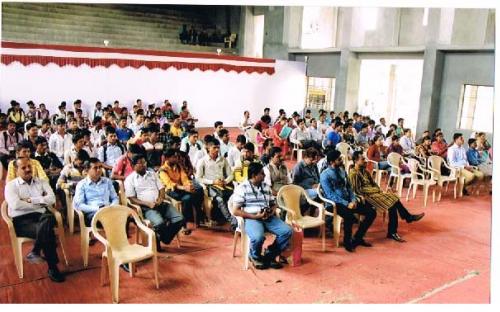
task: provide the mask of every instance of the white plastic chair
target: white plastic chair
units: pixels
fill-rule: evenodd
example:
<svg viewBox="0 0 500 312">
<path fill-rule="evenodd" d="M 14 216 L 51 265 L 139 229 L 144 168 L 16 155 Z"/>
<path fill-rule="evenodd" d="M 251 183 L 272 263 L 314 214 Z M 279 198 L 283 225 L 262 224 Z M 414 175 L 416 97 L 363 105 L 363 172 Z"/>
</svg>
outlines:
<svg viewBox="0 0 500 312">
<path fill-rule="evenodd" d="M 346 172 L 348 175 L 350 168 L 350 164 L 351 166 L 352 162 L 350 159 L 350 151 L 352 150 L 351 146 L 347 143 L 343 142 L 341 142 L 336 145 L 336 150 L 338 150 L 341 154 L 343 158 L 344 166 Z"/>
<path fill-rule="evenodd" d="M 364 153 L 364 156 L 367 162 L 371 163 L 373 168 L 371 174 L 375 173 L 375 175 L 374 180 L 379 187 L 381 187 L 381 183 L 382 177 L 385 173 L 386 176 L 388 173 L 388 171 L 379 169 L 379 162 L 369 159 L 366 154 L 366 150 Z"/>
<path fill-rule="evenodd" d="M 249 260 L 250 240 L 245 231 L 245 223 L 243 218 L 238 216 L 234 216 L 234 209 L 232 203 L 232 195 L 228 201 L 228 205 L 230 213 L 236 218 L 238 224 L 233 237 L 233 250 L 232 257 L 234 258 L 236 255 L 236 251 L 238 239 L 239 237 L 241 242 L 240 245 L 240 251 L 243 258 L 243 270 L 248 270 L 249 266 Z"/>
<path fill-rule="evenodd" d="M 156 248 L 156 237 L 154 231 L 143 224 L 136 213 L 128 207 L 118 205 L 101 208 L 95 215 L 92 220 L 91 226 L 92 232 L 97 239 L 106 247 L 102 254 L 101 275 L 101 285 L 103 286 L 105 282 L 106 270 L 106 264 L 109 270 L 109 277 L 113 303 L 119 303 L 119 265 L 129 263 L 130 275 L 133 277 L 136 270 L 135 263 L 152 257 L 153 261 L 154 280 L 157 289 L 159 288 L 158 267 L 158 260 Z M 129 216 L 133 217 L 139 229 L 146 233 L 148 240 L 147 246 L 129 243 L 125 229 L 126 224 Z M 97 226 L 98 221 L 102 226 L 107 238 L 105 238 L 99 233 Z"/>
<path fill-rule="evenodd" d="M 427 160 L 427 165 L 428 169 L 434 173 L 433 177 L 437 182 L 439 188 L 437 201 L 441 201 L 442 189 L 445 182 L 446 184 L 446 192 L 448 191 L 449 183 L 452 182 L 454 183 L 454 199 L 458 198 L 457 197 L 457 187 L 459 175 L 459 171 L 455 168 L 451 168 L 442 157 L 435 155 L 431 155 Z M 450 170 L 450 175 L 441 175 L 441 166 L 443 165 Z"/>
<path fill-rule="evenodd" d="M 428 195 L 429 187 L 436 185 L 436 181 L 434 178 L 434 172 L 426 169 L 420 165 L 419 161 L 415 159 L 408 159 L 408 166 L 410 170 L 411 177 L 411 181 L 407 193 L 406 200 L 409 201 L 410 190 L 413 188 L 413 199 L 415 199 L 417 189 L 419 185 L 423 186 L 424 200 L 424 207 L 426 207 Z M 435 188 L 433 188 L 432 199 L 435 203 Z M 426 177 L 426 173 L 430 174 L 429 178 Z M 423 172 L 421 173 L 418 172 L 419 168 Z"/>
<path fill-rule="evenodd" d="M 407 165 L 403 158 L 399 153 L 391 152 L 387 157 L 388 162 L 391 167 L 391 171 L 387 182 L 386 191 L 388 190 L 392 178 L 396 178 L 397 192 L 399 197 L 402 197 L 402 192 L 404 179 L 408 179 L 411 178 L 411 173 L 405 174 L 401 173 L 400 164 L 402 163 Z"/>
<path fill-rule="evenodd" d="M 34 241 L 35 240 L 27 237 L 18 237 L 16 234 L 12 219 L 8 214 L 8 206 L 6 201 L 4 201 L 1 206 L 1 214 L 8 227 L 9 235 L 15 263 L 19 278 L 24 278 L 23 261 L 22 248 L 22 244 L 26 242 Z M 57 223 L 57 227 L 56 232 L 58 236 L 66 266 L 70 265 L 69 264 L 66 254 L 65 249 L 65 239 L 64 228 L 61 215 L 59 212 L 52 207 L 48 207 L 49 211 L 53 213 L 56 219 Z"/>
<path fill-rule="evenodd" d="M 341 225 L 343 218 L 339 215 L 338 215 L 335 203 L 325 197 L 324 196 L 323 192 L 320 185 L 318 185 L 317 190 L 318 196 L 323 203 L 328 203 L 333 206 L 333 212 L 331 213 L 325 209 L 325 215 L 329 215 L 333 217 L 333 230 L 335 246 L 338 248 L 339 247 L 340 233 Z"/>
<path fill-rule="evenodd" d="M 286 211 L 286 222 L 289 224 L 295 223 L 302 229 L 318 227 L 321 227 L 322 243 L 322 251 L 326 252 L 325 237 L 325 210 L 323 205 L 316 202 L 311 199 L 303 188 L 294 184 L 281 187 L 277 195 L 277 199 L 278 207 Z M 300 201 L 302 195 L 309 204 L 318 208 L 319 212 L 317 217 L 307 216 L 302 216 L 300 206 Z"/>
<path fill-rule="evenodd" d="M 294 143 L 293 145 L 292 154 L 292 158 L 295 152 L 297 156 L 296 155 L 297 162 L 300 162 L 302 159 L 304 149 L 303 149 L 298 146 L 299 145 Z"/>
</svg>

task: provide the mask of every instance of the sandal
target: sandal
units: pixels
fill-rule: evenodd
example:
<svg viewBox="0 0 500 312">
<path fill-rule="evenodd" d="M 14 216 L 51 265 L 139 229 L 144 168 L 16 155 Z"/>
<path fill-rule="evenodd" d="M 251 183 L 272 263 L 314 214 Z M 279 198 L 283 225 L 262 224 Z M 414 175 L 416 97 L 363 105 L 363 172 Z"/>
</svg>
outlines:
<svg viewBox="0 0 500 312">
<path fill-rule="evenodd" d="M 188 229 L 183 229 L 182 232 L 184 235 L 190 235 L 192 232 L 192 230 Z"/>
</svg>

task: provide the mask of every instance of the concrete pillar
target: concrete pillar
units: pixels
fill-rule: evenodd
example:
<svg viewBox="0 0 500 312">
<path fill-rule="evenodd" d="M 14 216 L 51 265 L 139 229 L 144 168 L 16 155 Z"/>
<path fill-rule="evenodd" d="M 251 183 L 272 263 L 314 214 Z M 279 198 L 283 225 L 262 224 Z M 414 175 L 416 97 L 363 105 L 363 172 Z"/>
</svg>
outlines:
<svg viewBox="0 0 500 312">
<path fill-rule="evenodd" d="M 336 78 L 335 91 L 334 111 L 336 112 L 348 110 L 352 112 L 357 110 L 358 106 L 358 96 L 360 72 L 360 65 L 361 61 L 358 59 L 357 54 L 352 52 L 347 48 L 341 50 L 339 71 Z"/>
</svg>

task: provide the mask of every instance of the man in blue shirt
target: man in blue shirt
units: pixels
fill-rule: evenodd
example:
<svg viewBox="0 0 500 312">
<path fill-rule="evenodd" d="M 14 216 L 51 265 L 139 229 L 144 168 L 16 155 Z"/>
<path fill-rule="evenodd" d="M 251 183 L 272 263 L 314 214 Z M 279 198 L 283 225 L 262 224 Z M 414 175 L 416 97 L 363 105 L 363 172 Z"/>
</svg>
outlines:
<svg viewBox="0 0 500 312">
<path fill-rule="evenodd" d="M 363 239 L 364 236 L 376 217 L 376 213 L 372 206 L 367 203 L 358 202 L 348 179 L 345 171 L 342 166 L 341 152 L 334 150 L 327 153 L 327 160 L 330 167 L 322 172 L 320 178 L 320 184 L 326 198 L 335 202 L 337 212 L 344 220 L 344 248 L 351 253 L 359 245 L 367 247 L 373 246 Z M 352 240 L 352 226 L 356 220 L 355 213 L 359 214 L 364 216 L 354 237 Z M 332 211 L 332 207 L 327 206 L 327 210 Z M 327 225 L 332 222 L 326 222 Z"/>
<path fill-rule="evenodd" d="M 118 139 L 122 144 L 126 144 L 128 140 L 134 136 L 134 132 L 129 128 L 127 126 L 127 117 L 121 117 L 119 121 L 119 126 L 116 130 L 116 134 Z"/>
<path fill-rule="evenodd" d="M 336 122 L 334 125 L 334 129 L 327 134 L 326 142 L 325 146 L 329 146 L 330 145 L 334 147 L 339 143 L 342 141 L 342 137 L 340 133 L 341 133 L 342 127 L 343 126 L 342 122 Z"/>
<path fill-rule="evenodd" d="M 108 178 L 102 176 L 102 163 L 96 158 L 90 158 L 89 162 L 85 164 L 85 168 L 87 171 L 87 177 L 79 182 L 76 187 L 75 195 L 73 199 L 73 204 L 75 209 L 82 211 L 85 217 L 85 222 L 86 226 L 90 226 L 92 218 L 100 208 L 111 205 L 116 205 L 119 203 L 119 199 L 113 186 L 112 181 Z"/>
</svg>

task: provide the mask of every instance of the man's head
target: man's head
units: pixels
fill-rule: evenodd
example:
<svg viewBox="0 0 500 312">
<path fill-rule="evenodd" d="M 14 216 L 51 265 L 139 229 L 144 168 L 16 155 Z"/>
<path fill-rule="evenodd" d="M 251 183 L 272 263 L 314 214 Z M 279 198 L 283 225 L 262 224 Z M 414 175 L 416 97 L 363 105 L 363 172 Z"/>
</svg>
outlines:
<svg viewBox="0 0 500 312">
<path fill-rule="evenodd" d="M 353 161 L 355 166 L 362 169 L 366 167 L 366 160 L 364 156 L 362 151 L 355 151 L 352 156 Z"/>
<path fill-rule="evenodd" d="M 181 140 L 179 137 L 175 136 L 173 136 L 170 141 L 170 147 L 176 150 L 180 150 Z M 218 144 L 218 139 L 217 142 Z"/>
<path fill-rule="evenodd" d="M 74 106 L 75 110 L 77 109 L 81 109 L 81 107 L 82 101 L 79 99 L 78 99 L 74 101 Z"/>
<path fill-rule="evenodd" d="M 76 150 L 78 151 L 82 149 L 83 148 L 85 144 L 85 140 L 83 134 L 79 132 L 80 133 L 76 133 L 72 138 L 72 141 Z"/>
<path fill-rule="evenodd" d="M 283 162 L 282 149 L 279 147 L 272 147 L 269 153 L 269 156 L 270 162 L 277 166 L 282 164 Z"/>
<path fill-rule="evenodd" d="M 96 109 L 100 110 L 102 107 L 102 103 L 99 101 L 97 101 L 95 105 Z"/>
<path fill-rule="evenodd" d="M 113 127 L 109 126 L 105 128 L 106 138 L 106 139 L 108 143 L 113 145 L 117 142 L 117 138 L 116 131 Z"/>
<path fill-rule="evenodd" d="M 113 104 L 113 107 L 119 107 L 119 105 L 120 105 L 118 100 L 115 100 Z"/>
<path fill-rule="evenodd" d="M 263 144 L 263 150 L 265 151 L 269 151 L 273 146 L 274 148 L 274 143 L 272 138 L 269 138 L 265 139 L 265 140 Z"/>
<path fill-rule="evenodd" d="M 164 154 L 165 158 L 165 159 L 170 166 L 174 165 L 178 163 L 178 151 L 170 148 L 171 149 L 166 150 Z"/>
<path fill-rule="evenodd" d="M 88 155 L 84 150 L 81 150 L 77 152 L 76 156 L 73 160 L 73 166 L 79 169 L 81 169 L 82 168 L 84 163 L 89 160 Z"/>
<path fill-rule="evenodd" d="M 453 139 L 454 143 L 458 145 L 458 146 L 462 146 L 464 142 L 463 134 L 461 133 L 456 133 L 453 135 Z"/>
<path fill-rule="evenodd" d="M 216 121 L 214 124 L 214 128 L 216 133 L 222 129 L 223 129 L 223 122 L 221 121 Z"/>
<path fill-rule="evenodd" d="M 313 147 L 309 147 L 311 148 L 306 149 L 303 156 L 303 160 L 306 165 L 312 165 L 317 163 L 317 161 L 318 151 Z"/>
<path fill-rule="evenodd" d="M 236 140 L 236 144 L 235 144 L 238 149 L 241 150 L 244 146 L 246 143 L 246 137 L 243 135 L 241 134 L 237 136 Z"/>
<path fill-rule="evenodd" d="M 248 179 L 252 181 L 254 184 L 259 185 L 261 184 L 265 177 L 265 176 L 262 163 L 254 162 L 249 165 L 248 170 Z"/>
<path fill-rule="evenodd" d="M 343 126 L 342 122 L 335 122 L 334 125 L 334 130 L 337 132 L 341 132 Z"/>
<path fill-rule="evenodd" d="M 422 139 L 422 145 L 426 146 L 430 146 L 432 142 L 431 139 L 431 138 L 428 134 L 426 137 L 425 135 Z"/>
<path fill-rule="evenodd" d="M 307 109 L 305 113 L 306 118 L 307 117 L 310 117 L 311 114 L 311 110 L 309 109 Z"/>
<path fill-rule="evenodd" d="M 141 109 L 137 111 L 135 120 L 136 122 L 136 124 L 141 124 L 143 123 L 145 118 L 144 115 L 144 111 Z"/>
<path fill-rule="evenodd" d="M 375 135 L 373 139 L 374 144 L 380 147 L 381 146 L 383 145 L 383 137 L 380 135 Z"/>
<path fill-rule="evenodd" d="M 342 165 L 342 161 L 341 154 L 338 150 L 331 150 L 331 151 L 327 153 L 327 161 L 330 166 L 339 167 Z"/>
<path fill-rule="evenodd" d="M 227 144 L 229 141 L 229 132 L 228 130 L 223 128 L 218 131 L 218 135 L 220 139 L 225 144 Z"/>
<path fill-rule="evenodd" d="M 250 115 L 249 111 L 244 111 L 244 116 L 245 118 L 249 118 L 250 116 Z"/>
<path fill-rule="evenodd" d="M 69 129 L 74 130 L 78 129 L 78 124 L 76 120 L 77 119 L 71 119 L 68 123 Z"/>
<path fill-rule="evenodd" d="M 16 147 L 16 156 L 19 158 L 24 158 L 22 157 L 30 158 L 31 152 L 31 143 L 27 140 L 21 140 Z"/>
<path fill-rule="evenodd" d="M 127 118 L 125 117 L 121 117 L 119 121 L 119 127 L 121 128 L 125 128 L 127 124 Z"/>
<path fill-rule="evenodd" d="M 379 119 L 381 125 L 385 126 L 386 124 L 385 117 L 384 119 L 383 117 Z"/>
<path fill-rule="evenodd" d="M 402 118 L 398 118 L 398 125 L 402 127 L 404 123 L 404 119 Z"/>
<path fill-rule="evenodd" d="M 368 129 L 368 124 L 364 123 L 363 124 L 361 128 L 361 133 L 366 134 L 368 133 L 369 127 Z"/>
<path fill-rule="evenodd" d="M 16 125 L 13 121 L 9 119 L 8 123 L 7 128 L 8 133 L 12 135 L 13 134 L 16 132 Z"/>
<path fill-rule="evenodd" d="M 393 135 L 391 139 L 392 139 L 392 145 L 397 146 L 399 145 L 399 137 L 395 135 Z"/>
<path fill-rule="evenodd" d="M 468 141 L 468 144 L 469 148 L 475 149 L 477 146 L 476 139 L 472 138 L 471 137 Z"/>
<path fill-rule="evenodd" d="M 247 142 L 244 146 L 242 150 L 241 149 L 241 154 L 244 160 L 249 161 L 253 161 L 254 158 L 255 148 L 254 144 L 250 142 Z"/>
<path fill-rule="evenodd" d="M 135 154 L 131 159 L 131 163 L 135 172 L 141 175 L 143 175 L 145 174 L 147 169 L 147 165 L 145 157 L 143 154 Z"/>
<path fill-rule="evenodd" d="M 264 110 L 264 115 L 269 115 L 270 113 L 270 108 L 266 107 Z"/>
<path fill-rule="evenodd" d="M 311 118 L 310 123 L 312 127 L 316 129 L 317 127 L 317 120 L 315 118 Z"/>
<path fill-rule="evenodd" d="M 441 132 L 437 132 L 435 136 L 436 141 L 441 142 L 443 141 L 444 137 L 443 133 Z"/>
<path fill-rule="evenodd" d="M 190 130 L 188 133 L 188 139 L 190 144 L 196 144 L 197 140 L 198 142 L 199 135 L 197 131 L 195 130 Z"/>
<path fill-rule="evenodd" d="M 422 137 L 425 137 L 430 135 L 430 131 L 429 130 L 425 130 L 422 134 Z"/>
<path fill-rule="evenodd" d="M 303 119 L 298 119 L 297 123 L 299 128 L 302 130 L 305 130 L 305 120 Z"/>
<path fill-rule="evenodd" d="M 101 178 L 102 174 L 102 168 L 103 168 L 102 164 L 98 158 L 90 158 L 85 164 L 85 168 L 87 171 L 88 176 L 92 181 L 96 182 Z"/>
<path fill-rule="evenodd" d="M 66 130 L 66 126 L 65 121 L 64 119 L 58 119 L 56 122 L 57 131 L 61 134 L 64 134 Z"/>
<path fill-rule="evenodd" d="M 212 159 L 216 159 L 218 157 L 220 148 L 220 144 L 218 140 L 214 139 L 213 140 L 209 140 L 206 144 L 208 153 L 209 155 Z"/>
<path fill-rule="evenodd" d="M 36 152 L 41 155 L 45 155 L 46 152 L 48 148 L 48 143 L 45 137 L 40 136 L 35 139 Z"/>
<path fill-rule="evenodd" d="M 140 138 L 142 141 L 143 142 L 150 142 L 150 137 L 151 131 L 149 127 L 144 127 L 141 129 L 141 133 Z"/>
<path fill-rule="evenodd" d="M 411 137 L 412 133 L 411 134 L 411 130 L 410 128 L 406 128 L 405 130 L 404 128 L 404 135 L 409 138 Z"/>
<path fill-rule="evenodd" d="M 38 134 L 38 126 L 34 123 L 29 123 L 26 128 L 27 130 L 28 136 L 31 138 L 36 138 Z"/>
<path fill-rule="evenodd" d="M 17 158 L 14 163 L 16 170 L 17 176 L 24 180 L 28 182 L 32 179 L 32 168 L 31 163 L 29 158 L 25 157 L 21 158 Z"/>
</svg>

